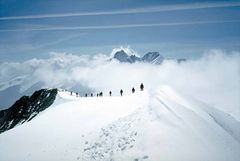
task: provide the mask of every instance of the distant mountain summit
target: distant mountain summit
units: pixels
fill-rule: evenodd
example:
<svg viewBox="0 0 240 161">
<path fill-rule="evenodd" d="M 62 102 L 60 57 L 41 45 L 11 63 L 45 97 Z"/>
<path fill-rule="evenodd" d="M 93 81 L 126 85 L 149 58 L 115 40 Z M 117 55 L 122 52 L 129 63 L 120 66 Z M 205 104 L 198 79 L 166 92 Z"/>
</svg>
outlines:
<svg viewBox="0 0 240 161">
<path fill-rule="evenodd" d="M 134 55 L 129 55 L 123 50 L 119 50 L 121 51 L 118 51 L 114 54 L 113 59 L 115 59 L 119 61 L 120 62 L 128 63 L 143 62 L 154 64 L 161 64 L 163 62 L 164 58 L 159 52 L 149 52 L 142 57 L 141 57 Z"/>
<path fill-rule="evenodd" d="M 148 53 L 144 55 L 141 59 L 141 61 L 150 63 L 155 64 L 161 64 L 163 62 L 164 58 L 159 52 L 148 52 Z"/>
<path fill-rule="evenodd" d="M 115 53 L 113 58 L 119 60 L 117 61 L 122 62 L 135 63 L 136 61 L 140 61 L 140 58 L 135 55 L 129 55 L 123 50 L 119 50 L 121 51 L 118 51 Z"/>
<path fill-rule="evenodd" d="M 165 58 L 158 52 L 149 52 L 147 53 L 142 57 L 136 55 L 132 52 L 130 53 L 126 51 L 123 49 L 120 50 L 115 52 L 112 59 L 111 60 L 115 59 L 116 60 L 122 63 L 131 63 L 141 62 L 153 64 L 159 65 L 165 60 L 170 60 L 178 62 L 176 63 L 181 63 L 187 61 L 187 60 L 183 58 L 175 59 L 171 59 Z"/>
</svg>

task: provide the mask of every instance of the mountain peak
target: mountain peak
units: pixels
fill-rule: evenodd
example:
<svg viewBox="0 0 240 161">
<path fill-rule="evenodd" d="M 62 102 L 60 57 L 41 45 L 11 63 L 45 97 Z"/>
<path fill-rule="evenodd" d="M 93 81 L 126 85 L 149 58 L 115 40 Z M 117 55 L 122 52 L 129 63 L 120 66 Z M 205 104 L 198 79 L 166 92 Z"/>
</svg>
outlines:
<svg viewBox="0 0 240 161">
<path fill-rule="evenodd" d="M 114 54 L 113 58 L 116 59 L 120 62 L 135 63 L 135 62 L 140 60 L 140 58 L 138 56 L 134 55 L 128 55 L 123 49 L 119 51 L 118 51 Z"/>
<path fill-rule="evenodd" d="M 148 62 L 154 64 L 161 64 L 163 62 L 164 58 L 159 52 L 150 52 L 146 53 L 142 58 L 143 63 L 144 62 Z"/>
<path fill-rule="evenodd" d="M 118 51 L 115 53 L 113 58 L 114 58 L 120 61 L 121 62 L 127 62 L 128 57 L 129 57 L 127 53 L 123 50 L 119 50 L 121 51 Z"/>
<path fill-rule="evenodd" d="M 144 55 L 143 58 L 146 57 L 151 56 L 152 57 L 156 57 L 160 56 L 160 53 L 155 51 L 151 52 L 149 52 Z"/>
<path fill-rule="evenodd" d="M 164 59 L 163 56 L 161 56 L 159 52 L 149 52 L 142 57 L 137 56 L 133 54 L 131 55 L 127 54 L 126 51 L 124 51 L 123 49 L 118 51 L 114 54 L 113 58 L 119 61 L 120 62 L 129 63 L 142 62 L 156 64 L 161 64 Z"/>
</svg>

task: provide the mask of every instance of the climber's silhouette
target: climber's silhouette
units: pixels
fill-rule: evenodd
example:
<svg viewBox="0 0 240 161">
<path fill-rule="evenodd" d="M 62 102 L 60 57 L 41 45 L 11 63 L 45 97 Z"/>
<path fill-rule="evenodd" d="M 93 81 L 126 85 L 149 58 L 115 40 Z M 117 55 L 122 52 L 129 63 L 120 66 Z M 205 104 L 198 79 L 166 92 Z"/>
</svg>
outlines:
<svg viewBox="0 0 240 161">
<path fill-rule="evenodd" d="M 120 95 L 122 96 L 123 92 L 122 88 L 120 91 Z"/>
<path fill-rule="evenodd" d="M 141 83 L 140 88 L 141 92 L 142 91 L 144 90 L 144 86 L 143 83 Z"/>
<path fill-rule="evenodd" d="M 72 92 L 71 90 L 71 94 L 72 96 Z"/>
<path fill-rule="evenodd" d="M 78 97 L 78 93 L 76 93 L 76 97 Z"/>
<path fill-rule="evenodd" d="M 109 95 L 112 96 L 112 92 L 110 90 Z"/>
<path fill-rule="evenodd" d="M 103 96 L 103 93 L 101 92 L 100 91 L 99 96 Z"/>
<path fill-rule="evenodd" d="M 97 94 L 97 98 L 99 96 L 98 92 Z"/>
<path fill-rule="evenodd" d="M 93 97 L 93 93 L 91 93 L 91 97 Z"/>
<path fill-rule="evenodd" d="M 85 97 L 87 97 L 87 93 L 86 92 Z"/>
<path fill-rule="evenodd" d="M 133 87 L 132 89 L 132 93 L 135 93 L 135 88 Z"/>
</svg>

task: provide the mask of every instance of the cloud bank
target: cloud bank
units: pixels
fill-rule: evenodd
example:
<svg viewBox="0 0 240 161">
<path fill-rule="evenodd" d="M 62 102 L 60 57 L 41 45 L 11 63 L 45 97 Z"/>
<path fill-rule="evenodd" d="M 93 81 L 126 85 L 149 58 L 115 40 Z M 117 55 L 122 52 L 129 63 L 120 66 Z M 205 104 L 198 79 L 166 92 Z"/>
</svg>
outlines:
<svg viewBox="0 0 240 161">
<path fill-rule="evenodd" d="M 204 56 L 196 60 L 189 60 L 186 62 L 179 64 L 174 61 L 166 60 L 161 66 L 141 63 L 131 64 L 120 63 L 116 61 L 108 61 L 111 54 L 100 54 L 93 56 L 68 54 L 64 53 L 51 53 L 49 59 L 33 59 L 23 62 L 7 62 L 0 64 L 0 84 L 5 84 L 17 77 L 21 85 L 21 91 L 23 92 L 39 81 L 43 83 L 42 87 L 60 87 L 68 89 L 72 89 L 81 92 L 91 91 L 96 92 L 102 91 L 106 95 L 110 89 L 113 93 L 113 95 L 119 95 L 119 90 L 123 89 L 125 94 L 130 93 L 130 89 L 134 87 L 138 89 L 141 82 L 143 82 L 148 90 L 152 91 L 163 85 L 168 85 L 182 93 L 190 95 L 197 99 L 228 113 L 240 120 L 240 55 L 238 52 L 232 53 L 227 53 L 221 50 L 213 50 L 206 52 Z M 127 50 L 133 52 L 133 50 L 129 48 Z"/>
</svg>

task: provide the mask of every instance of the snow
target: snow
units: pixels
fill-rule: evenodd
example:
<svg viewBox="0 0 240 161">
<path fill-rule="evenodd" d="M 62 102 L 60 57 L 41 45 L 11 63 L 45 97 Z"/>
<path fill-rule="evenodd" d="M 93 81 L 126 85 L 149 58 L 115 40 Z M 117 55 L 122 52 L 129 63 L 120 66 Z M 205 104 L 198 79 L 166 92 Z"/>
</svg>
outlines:
<svg viewBox="0 0 240 161">
<path fill-rule="evenodd" d="M 13 122 L 13 120 L 8 123 L 8 127 L 10 127 Z"/>
<path fill-rule="evenodd" d="M 12 86 L 21 84 L 27 76 L 28 75 L 22 75 L 24 76 L 19 76 L 12 79 L 11 80 L 0 83 L 0 91 L 1 91 L 8 88 Z"/>
<path fill-rule="evenodd" d="M 0 84 L 0 100 L 1 98 L 0 105 L 0 110 L 7 108 L 9 108 L 15 101 L 19 99 L 23 96 L 26 95 L 30 95 L 35 91 L 44 87 L 43 86 L 40 82 L 34 84 L 33 81 L 27 81 L 31 78 L 27 75 L 23 75 L 23 76 L 16 77 L 13 81 L 7 81 L 4 83 Z M 35 85 L 32 85 L 33 84 Z M 28 87 L 30 88 L 27 88 Z"/>
<path fill-rule="evenodd" d="M 194 99 L 189 96 L 180 94 L 168 86 L 163 86 L 154 91 L 144 91 L 122 96 L 104 97 L 76 97 L 74 92 L 71 96 L 70 92 L 60 90 L 53 105 L 38 115 L 32 120 L 6 132 L 0 134 L 0 161 L 43 161 L 57 161 L 82 160 L 89 161 L 93 160 L 102 161 L 141 161 L 145 160 L 158 161 L 177 161 L 181 160 L 188 161 L 235 161 L 239 159 L 240 155 L 240 122 L 229 115 Z"/>
</svg>

